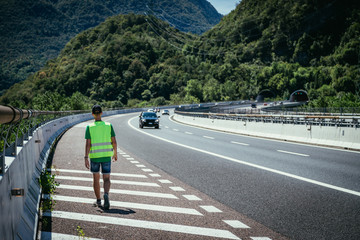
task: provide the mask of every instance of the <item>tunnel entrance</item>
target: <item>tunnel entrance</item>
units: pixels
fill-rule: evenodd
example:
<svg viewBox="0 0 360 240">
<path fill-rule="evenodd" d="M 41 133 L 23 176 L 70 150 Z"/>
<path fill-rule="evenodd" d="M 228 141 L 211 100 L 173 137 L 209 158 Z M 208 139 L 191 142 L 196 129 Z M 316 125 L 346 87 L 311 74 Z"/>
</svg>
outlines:
<svg viewBox="0 0 360 240">
<path fill-rule="evenodd" d="M 304 102 L 309 101 L 309 98 L 307 92 L 303 90 L 298 90 L 294 92 L 290 95 L 290 102 Z"/>
</svg>

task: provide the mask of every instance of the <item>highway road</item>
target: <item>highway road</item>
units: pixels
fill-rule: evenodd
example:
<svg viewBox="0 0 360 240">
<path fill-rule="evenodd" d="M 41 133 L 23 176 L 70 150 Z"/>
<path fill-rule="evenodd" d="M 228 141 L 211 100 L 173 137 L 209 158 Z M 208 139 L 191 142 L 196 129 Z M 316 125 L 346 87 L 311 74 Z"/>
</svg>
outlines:
<svg viewBox="0 0 360 240">
<path fill-rule="evenodd" d="M 40 239 L 77 239 L 82 236 L 89 240 L 102 239 L 182 239 L 190 240 L 209 239 L 276 240 L 297 239 L 301 240 L 326 239 L 360 239 L 360 153 L 351 151 L 319 147 L 231 134 L 193 127 L 173 121 L 171 116 L 163 115 L 160 119 L 160 129 L 138 127 L 138 113 L 132 113 L 107 117 L 103 119 L 113 124 L 118 144 L 119 161 L 112 164 L 112 183 L 110 192 L 111 206 L 108 211 L 93 206 L 94 198 L 92 187 L 92 177 L 85 167 L 83 158 L 85 142 L 84 137 L 85 127 L 90 121 L 79 124 L 68 130 L 58 142 L 52 164 L 55 169 L 56 181 L 60 183 L 53 197 L 56 202 L 53 211 L 44 213 L 40 225 Z"/>
<path fill-rule="evenodd" d="M 161 124 L 159 129 L 146 128 L 138 129 L 138 115 L 131 115 L 127 117 L 115 118 L 111 120 L 116 129 L 119 146 L 141 159 L 146 161 L 172 176 L 202 192 L 221 203 L 287 237 L 294 239 L 360 239 L 360 153 L 351 151 L 319 147 L 236 135 L 192 127 L 175 122 L 165 115 L 160 118 Z"/>
</svg>

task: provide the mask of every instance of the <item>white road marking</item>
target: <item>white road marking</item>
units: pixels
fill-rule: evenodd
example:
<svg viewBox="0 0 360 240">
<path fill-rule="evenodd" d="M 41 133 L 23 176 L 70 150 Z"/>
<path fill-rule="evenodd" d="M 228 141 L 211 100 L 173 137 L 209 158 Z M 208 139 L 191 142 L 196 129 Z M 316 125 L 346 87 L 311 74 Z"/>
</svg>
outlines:
<svg viewBox="0 0 360 240">
<path fill-rule="evenodd" d="M 50 169 L 53 171 L 58 172 L 71 173 L 88 174 L 93 174 L 89 171 L 76 170 L 68 169 Z M 113 176 L 126 177 L 143 178 L 147 178 L 147 176 L 146 175 L 138 174 L 134 174 L 120 173 L 116 173 L 112 172 L 111 175 Z"/>
<path fill-rule="evenodd" d="M 213 137 L 207 136 L 203 136 L 204 138 L 211 139 L 216 139 Z"/>
<path fill-rule="evenodd" d="M 115 201 L 111 200 L 111 206 L 114 207 L 127 208 L 132 209 L 132 208 L 145 210 L 154 211 L 158 211 L 172 213 L 186 214 L 193 215 L 197 215 L 202 216 L 203 214 L 194 209 L 188 208 L 184 208 L 167 206 L 148 204 L 137 203 L 131 202 L 127 202 Z M 55 195 L 51 197 L 56 201 L 62 201 L 79 203 L 92 204 L 94 203 L 94 199 L 87 198 L 73 197 L 67 196 Z"/>
<path fill-rule="evenodd" d="M 173 131 L 178 131 L 176 132 L 180 131 L 177 129 L 173 129 Z"/>
<path fill-rule="evenodd" d="M 279 152 L 289 154 L 300 156 L 309 157 L 309 155 L 305 154 L 298 153 L 285 151 L 281 150 L 276 150 Z"/>
<path fill-rule="evenodd" d="M 249 237 L 253 240 L 273 240 L 267 237 Z"/>
<path fill-rule="evenodd" d="M 156 230 L 172 232 L 188 234 L 198 235 L 210 237 L 215 237 L 229 239 L 240 239 L 229 231 L 225 230 L 199 227 L 182 225 L 157 222 L 152 221 L 138 220 L 126 218 L 115 217 L 94 215 L 88 214 L 84 214 L 72 212 L 58 211 L 53 211 L 51 212 L 45 212 L 43 216 L 47 217 L 60 218 L 79 221 L 85 221 L 99 223 L 109 224 L 147 229 L 151 229 Z"/>
<path fill-rule="evenodd" d="M 194 134 L 190 132 L 185 132 L 186 134 L 190 135 Z"/>
<path fill-rule="evenodd" d="M 41 240 L 79 240 L 80 238 L 79 236 L 73 235 L 64 234 L 51 232 L 41 232 Z M 95 238 L 86 237 L 86 240 L 101 240 L 103 239 Z"/>
<path fill-rule="evenodd" d="M 140 162 L 138 161 L 129 161 L 134 164 L 138 164 Z"/>
<path fill-rule="evenodd" d="M 148 174 L 152 177 L 161 177 L 161 175 L 159 174 L 154 174 L 156 173 L 152 174 Z"/>
<path fill-rule="evenodd" d="M 147 166 L 140 164 L 139 164 L 135 166 L 138 166 L 136 167 L 143 168 Z"/>
<path fill-rule="evenodd" d="M 223 133 L 227 135 L 240 136 L 246 138 L 260 139 L 264 141 L 272 141 L 287 144 L 298 145 L 315 148 L 319 148 L 337 151 L 341 151 L 355 153 L 360 154 L 360 151 L 348 150 L 349 149 L 334 148 L 316 145 L 309 144 L 296 142 L 292 142 L 288 141 L 284 142 L 284 140 L 269 139 L 260 137 L 246 135 L 238 134 L 240 133 L 226 132 L 218 130 L 210 129 L 206 128 L 207 132 L 208 131 L 219 133 Z M 176 124 L 181 125 L 188 127 L 204 130 L 205 128 L 194 126 L 175 121 L 171 117 L 168 119 Z"/>
<path fill-rule="evenodd" d="M 130 161 L 135 159 L 133 158 L 125 158 Z"/>
<path fill-rule="evenodd" d="M 183 144 L 172 141 L 164 138 L 152 135 L 149 133 L 140 131 L 136 128 L 130 124 L 130 121 L 135 118 L 132 118 L 128 120 L 128 125 L 135 130 L 152 137 L 170 143 L 186 148 L 203 153 L 211 155 L 217 157 L 221 158 L 244 165 L 252 167 L 277 174 L 280 175 L 285 176 L 302 181 L 310 183 L 316 185 L 339 191 L 358 196 L 360 196 L 360 192 L 336 186 L 318 181 L 310 179 L 293 174 L 266 167 L 241 160 L 215 153 L 207 151 L 197 148 Z"/>
<path fill-rule="evenodd" d="M 179 198 L 172 194 L 161 193 L 140 191 L 128 190 L 116 189 L 112 187 L 110 191 L 112 195 L 113 194 L 118 194 L 133 195 L 138 196 L 153 197 L 160 198 L 173 199 L 177 199 Z M 60 184 L 60 185 L 56 187 L 60 189 L 65 189 L 83 191 L 88 191 L 93 192 L 93 187 L 89 187 L 74 185 L 70 185 Z"/>
<path fill-rule="evenodd" d="M 229 225 L 234 228 L 250 228 L 250 227 L 241 222 L 237 220 L 222 220 Z"/>
<path fill-rule="evenodd" d="M 184 191 L 186 190 L 180 187 L 168 187 L 174 191 Z"/>
<path fill-rule="evenodd" d="M 239 145 L 248 146 L 249 146 L 249 144 L 237 142 L 235 141 L 231 141 L 231 143 Z"/>
<path fill-rule="evenodd" d="M 129 181 L 117 180 L 115 180 L 111 179 L 111 183 L 114 184 L 134 185 L 139 186 L 160 187 L 161 186 L 156 183 L 144 182 Z M 91 182 L 94 180 L 91 178 L 76 177 L 70 176 L 66 176 L 58 175 L 54 178 L 63 180 L 80 181 L 86 181 Z M 104 180 L 100 179 L 100 183 L 101 182 Z"/>
<path fill-rule="evenodd" d="M 123 155 L 123 157 L 127 158 L 131 158 L 130 157 L 129 155 Z"/>
<path fill-rule="evenodd" d="M 158 181 L 165 184 L 169 184 L 173 183 L 169 180 L 163 179 L 161 179 L 159 180 Z"/>
<path fill-rule="evenodd" d="M 191 201 L 200 201 L 202 200 L 198 197 L 194 195 L 183 195 L 183 197 Z"/>
<path fill-rule="evenodd" d="M 142 171 L 147 172 L 153 172 L 153 170 L 149 169 L 142 169 Z"/>
<path fill-rule="evenodd" d="M 199 206 L 202 208 L 206 211 L 210 213 L 218 213 L 222 212 L 222 211 L 214 206 L 208 205 L 210 206 L 203 205 L 205 206 Z"/>
</svg>

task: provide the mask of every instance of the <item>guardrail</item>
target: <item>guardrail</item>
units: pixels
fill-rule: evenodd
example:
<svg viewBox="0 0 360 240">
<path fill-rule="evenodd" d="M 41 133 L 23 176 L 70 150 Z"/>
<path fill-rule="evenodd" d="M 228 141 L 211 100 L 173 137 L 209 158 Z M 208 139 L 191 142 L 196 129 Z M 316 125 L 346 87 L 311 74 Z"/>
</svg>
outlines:
<svg viewBox="0 0 360 240">
<path fill-rule="evenodd" d="M 45 123 L 51 120 L 68 115 L 81 113 L 83 111 L 41 111 L 35 110 L 21 109 L 10 106 L 4 106 L 0 105 L 0 174 L 3 174 L 5 170 L 5 157 L 8 156 L 16 157 L 17 153 L 16 148 L 23 146 L 25 140 L 26 142 L 32 134 L 35 129 Z"/>
<path fill-rule="evenodd" d="M 176 114 L 195 117 L 215 119 L 219 119 L 236 121 L 253 122 L 280 123 L 278 124 L 296 124 L 305 125 L 312 126 L 310 125 L 325 126 L 346 127 L 359 128 L 360 126 L 360 116 L 348 116 L 314 115 L 294 115 L 272 114 L 262 114 L 258 111 L 256 111 L 256 114 L 235 114 L 213 113 L 191 112 L 175 110 Z"/>
</svg>

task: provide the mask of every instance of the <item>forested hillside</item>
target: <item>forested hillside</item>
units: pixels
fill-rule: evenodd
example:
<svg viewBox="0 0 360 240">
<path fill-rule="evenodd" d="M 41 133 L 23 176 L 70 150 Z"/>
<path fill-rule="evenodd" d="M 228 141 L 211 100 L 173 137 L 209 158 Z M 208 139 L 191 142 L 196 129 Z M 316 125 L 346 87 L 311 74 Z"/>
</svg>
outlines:
<svg viewBox="0 0 360 240">
<path fill-rule="evenodd" d="M 328 106 L 343 107 L 352 107 L 359 106 L 360 84 L 359 62 L 360 42 L 360 10 L 359 3 L 353 1 L 279 0 L 242 0 L 235 10 L 223 18 L 219 24 L 201 36 L 182 33 L 152 16 L 125 15 L 110 18 L 96 28 L 85 31 L 69 42 L 63 50 L 58 58 L 51 61 L 41 70 L 21 84 L 14 86 L 1 99 L 2 103 L 9 103 L 41 109 L 45 108 L 57 110 L 61 109 L 82 108 L 96 101 L 112 107 L 127 105 L 132 106 L 158 105 L 169 103 L 185 103 L 248 99 L 254 99 L 261 90 L 268 89 L 275 93 L 277 99 L 287 99 L 294 90 L 303 89 L 309 93 L 311 106 L 324 107 Z"/>
<path fill-rule="evenodd" d="M 153 14 L 169 22 L 178 29 L 185 32 L 191 32 L 200 34 L 209 29 L 220 21 L 221 16 L 207 0 L 109 0 L 105 1 L 99 0 L 88 0 L 84 1 L 74 0 L 0 0 L 0 58 L 1 62 L 0 69 L 0 95 L 10 86 L 25 79 L 28 75 L 37 71 L 50 59 L 55 58 L 69 40 L 82 31 L 95 26 L 104 21 L 107 17 L 125 13 Z"/>
</svg>

